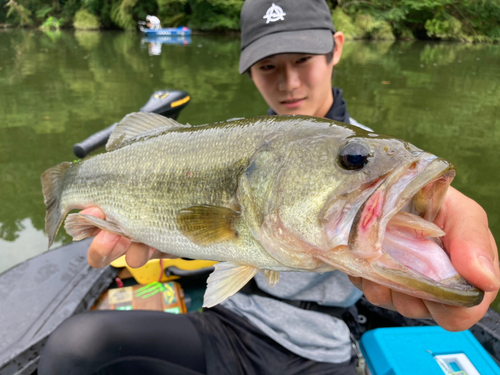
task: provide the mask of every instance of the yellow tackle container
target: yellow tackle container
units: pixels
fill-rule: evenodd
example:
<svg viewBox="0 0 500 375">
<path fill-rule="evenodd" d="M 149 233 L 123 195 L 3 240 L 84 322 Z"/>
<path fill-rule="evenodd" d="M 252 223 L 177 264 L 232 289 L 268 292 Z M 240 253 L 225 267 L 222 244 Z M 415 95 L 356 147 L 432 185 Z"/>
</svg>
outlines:
<svg viewBox="0 0 500 375">
<path fill-rule="evenodd" d="M 138 283 L 143 285 L 155 282 L 166 282 L 180 278 L 177 276 L 166 277 L 164 270 L 169 267 L 174 266 L 182 270 L 195 270 L 212 266 L 218 262 L 212 261 L 198 260 L 170 259 L 153 259 L 147 262 L 143 267 L 137 268 L 132 268 L 127 265 L 125 260 L 125 256 L 122 256 L 111 263 L 112 266 L 118 268 L 126 268 Z"/>
</svg>

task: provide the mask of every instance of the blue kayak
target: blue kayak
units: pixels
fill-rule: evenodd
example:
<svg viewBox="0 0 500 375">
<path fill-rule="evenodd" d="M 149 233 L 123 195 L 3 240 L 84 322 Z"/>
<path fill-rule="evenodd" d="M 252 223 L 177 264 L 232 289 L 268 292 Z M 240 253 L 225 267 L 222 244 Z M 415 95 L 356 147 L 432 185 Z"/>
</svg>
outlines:
<svg viewBox="0 0 500 375">
<path fill-rule="evenodd" d="M 149 37 L 158 36 L 189 36 L 191 33 L 191 29 L 188 28 L 183 26 L 179 26 L 181 27 L 173 28 L 163 28 L 159 29 L 141 28 L 141 30 L 145 35 Z"/>
</svg>

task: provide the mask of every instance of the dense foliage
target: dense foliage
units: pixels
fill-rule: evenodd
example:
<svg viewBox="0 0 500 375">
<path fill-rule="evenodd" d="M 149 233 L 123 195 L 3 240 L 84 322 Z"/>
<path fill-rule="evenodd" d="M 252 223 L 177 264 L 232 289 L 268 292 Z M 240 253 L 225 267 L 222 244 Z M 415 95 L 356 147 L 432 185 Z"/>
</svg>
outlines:
<svg viewBox="0 0 500 375">
<path fill-rule="evenodd" d="M 500 41 L 500 0 L 327 0 L 332 12 L 337 29 L 345 32 L 348 38 L 356 39 L 363 38 L 392 40 L 396 38 L 407 39 L 434 39 L 457 40 L 471 42 Z M 46 0 L 7 0 L 5 6 L 0 8 L 0 22 L 19 26 L 74 27 L 78 29 L 109 28 L 118 28 L 126 30 L 136 30 L 138 20 L 144 20 L 147 14 L 154 14 L 159 16 L 164 26 L 188 26 L 195 30 L 210 31 L 239 31 L 239 14 L 244 0 Z"/>
<path fill-rule="evenodd" d="M 392 32 L 396 37 L 413 39 L 414 38 L 420 39 L 435 38 L 468 41 L 500 41 L 500 0 L 378 0 L 362 1 L 352 0 L 350 1 L 338 1 L 338 8 L 350 18 L 355 24 L 360 26 L 361 31 L 369 34 L 377 31 L 389 25 Z M 370 29 L 363 28 L 363 21 L 359 18 L 369 18 L 372 24 Z M 379 24 L 373 27 L 373 23 Z"/>
</svg>

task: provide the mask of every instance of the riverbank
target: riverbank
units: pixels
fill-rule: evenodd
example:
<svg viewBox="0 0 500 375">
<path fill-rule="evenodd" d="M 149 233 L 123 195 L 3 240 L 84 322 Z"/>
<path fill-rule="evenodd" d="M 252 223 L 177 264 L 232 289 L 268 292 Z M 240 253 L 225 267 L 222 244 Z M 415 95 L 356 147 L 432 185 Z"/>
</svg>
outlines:
<svg viewBox="0 0 500 375">
<path fill-rule="evenodd" d="M 497 0 L 467 1 L 438 0 L 431 2 L 423 2 L 419 0 L 374 0 L 360 1 L 326 0 L 331 9 L 336 29 L 345 33 L 347 39 L 394 40 L 443 40 L 473 43 L 500 43 L 500 4 Z M 40 0 L 9 0 L 5 7 L 0 8 L 0 25 L 11 27 L 24 27 L 50 29 L 103 30 L 108 29 L 137 30 L 137 22 L 145 19 L 148 14 L 158 15 L 164 27 L 186 26 L 197 32 L 224 33 L 238 33 L 240 25 L 239 16 L 244 0 L 228 0 L 224 1 L 208 0 L 147 0 L 139 2 L 137 0 L 87 1 L 78 0 L 50 6 Z"/>
</svg>

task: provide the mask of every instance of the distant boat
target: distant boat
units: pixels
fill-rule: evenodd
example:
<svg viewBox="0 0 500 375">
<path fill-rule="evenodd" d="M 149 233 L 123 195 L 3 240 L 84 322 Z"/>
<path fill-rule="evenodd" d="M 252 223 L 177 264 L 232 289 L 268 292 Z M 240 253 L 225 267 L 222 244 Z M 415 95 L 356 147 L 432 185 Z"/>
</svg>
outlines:
<svg viewBox="0 0 500 375">
<path fill-rule="evenodd" d="M 147 37 L 162 36 L 190 36 L 191 32 L 191 29 L 184 26 L 182 26 L 175 28 L 165 28 L 155 29 L 145 28 L 141 26 L 140 25 L 140 29 Z"/>
<path fill-rule="evenodd" d="M 153 36 L 149 35 L 151 36 L 146 36 L 140 41 L 143 43 L 155 43 L 168 44 L 183 45 L 187 45 L 191 44 L 191 37 L 190 35 L 184 36 L 173 36 L 155 35 Z"/>
</svg>

